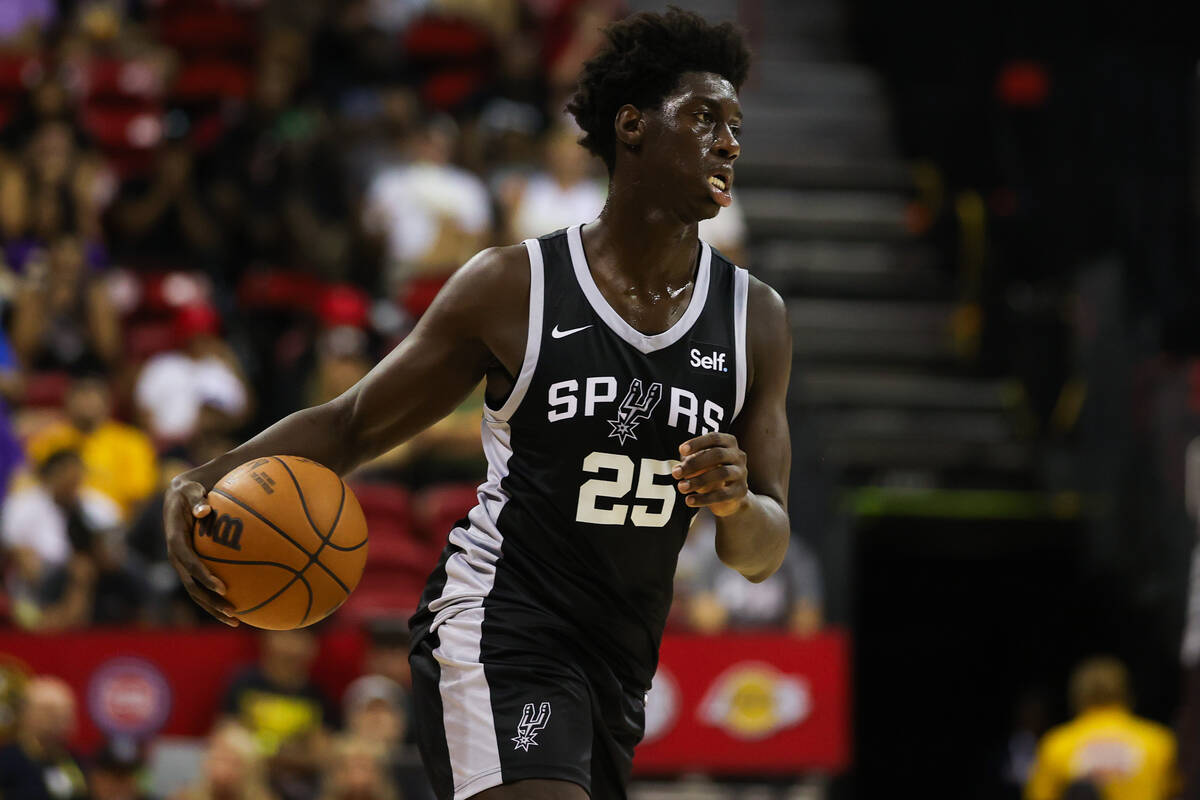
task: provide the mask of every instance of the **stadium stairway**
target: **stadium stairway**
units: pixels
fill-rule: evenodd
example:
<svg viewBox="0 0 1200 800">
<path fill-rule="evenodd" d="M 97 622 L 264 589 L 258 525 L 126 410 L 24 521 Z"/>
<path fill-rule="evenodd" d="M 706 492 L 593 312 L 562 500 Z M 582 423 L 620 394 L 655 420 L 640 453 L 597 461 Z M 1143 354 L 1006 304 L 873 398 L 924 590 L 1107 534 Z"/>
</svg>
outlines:
<svg viewBox="0 0 1200 800">
<path fill-rule="evenodd" d="M 790 411 L 793 422 L 814 432 L 815 458 L 833 472 L 832 480 L 843 489 L 871 488 L 870 503 L 883 503 L 891 491 L 905 495 L 947 489 L 1027 489 L 1034 453 L 1020 427 L 1021 392 L 1012 382 L 975 376 L 953 333 L 961 307 L 958 280 L 933 247 L 913 232 L 914 173 L 895 150 L 882 82 L 871 70 L 852 61 L 845 43 L 842 4 L 836 0 L 692 0 L 679 4 L 713 19 L 734 19 L 749 29 L 756 53 L 755 67 L 741 97 L 746 117 L 735 194 L 747 218 L 751 240 L 749 269 L 783 294 L 788 306 L 795 345 Z M 656 7 L 650 0 L 636 0 L 635 9 Z"/>
</svg>

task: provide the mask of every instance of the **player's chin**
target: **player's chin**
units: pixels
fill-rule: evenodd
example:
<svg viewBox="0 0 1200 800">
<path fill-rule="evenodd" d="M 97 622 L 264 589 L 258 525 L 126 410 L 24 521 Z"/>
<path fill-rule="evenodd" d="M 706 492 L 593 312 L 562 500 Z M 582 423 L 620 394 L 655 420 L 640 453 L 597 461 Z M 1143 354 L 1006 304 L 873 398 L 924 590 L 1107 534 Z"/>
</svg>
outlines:
<svg viewBox="0 0 1200 800">
<path fill-rule="evenodd" d="M 716 216 L 722 207 L 713 199 L 711 195 L 708 195 L 705 200 L 700 206 L 698 214 L 698 220 L 710 219 Z"/>
</svg>

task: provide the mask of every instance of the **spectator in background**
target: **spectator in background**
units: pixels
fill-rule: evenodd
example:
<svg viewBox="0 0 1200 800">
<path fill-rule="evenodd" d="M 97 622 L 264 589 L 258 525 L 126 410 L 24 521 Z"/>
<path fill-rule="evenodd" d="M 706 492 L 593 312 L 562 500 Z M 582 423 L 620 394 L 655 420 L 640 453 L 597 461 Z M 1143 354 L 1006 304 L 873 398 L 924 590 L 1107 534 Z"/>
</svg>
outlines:
<svg viewBox="0 0 1200 800">
<path fill-rule="evenodd" d="M 141 568 L 149 594 L 146 605 L 147 623 L 187 628 L 200 623 L 218 624 L 196 606 L 178 579 L 178 574 L 169 563 L 162 528 L 164 491 L 171 479 L 179 473 L 210 460 L 227 451 L 237 443 L 223 436 L 201 436 L 188 442 L 186 446 L 160 462 L 160 474 L 156 490 L 130 524 L 125 543 L 129 549 L 130 556 Z"/>
<path fill-rule="evenodd" d="M 24 460 L 23 450 L 13 428 L 10 413 L 10 404 L 19 400 L 23 390 L 23 383 L 20 367 L 3 329 L 0 327 L 0 508 L 4 503 L 10 483 L 17 469 Z"/>
<path fill-rule="evenodd" d="M 176 316 L 176 339 L 182 343 L 182 348 L 155 355 L 144 365 L 137 379 L 134 392 L 137 409 L 145 427 L 158 443 L 161 451 L 181 446 L 201 434 L 227 432 L 237 427 L 249 413 L 249 392 L 236 358 L 227 344 L 219 337 L 220 319 L 214 308 L 197 305 L 181 309 Z"/>
<path fill-rule="evenodd" d="M 58 678 L 36 677 L 28 683 L 20 707 L 16 736 L 12 742 L 0 748 L 0 796 L 17 800 L 82 800 L 88 796 L 84 774 L 68 746 L 76 725 L 75 699 L 69 686 Z"/>
<path fill-rule="evenodd" d="M 224 234 L 198 186 L 196 158 L 186 134 L 189 123 L 181 110 L 167 114 L 164 124 L 166 138 L 157 152 L 153 168 L 144 176 L 125 181 L 110 216 L 115 237 L 124 245 L 118 255 L 153 268 L 196 266 L 203 267 L 218 264 Z"/>
<path fill-rule="evenodd" d="M 260 655 L 258 663 L 235 678 L 226 692 L 222 706 L 224 715 L 245 725 L 255 737 L 261 752 L 270 757 L 269 778 L 272 789 L 284 799 L 312 797 L 319 787 L 319 771 L 329 731 L 336 726 L 336 716 L 327 697 L 310 679 L 310 670 L 317 654 L 318 640 L 309 628 L 287 631 L 266 631 L 260 637 Z"/>
<path fill-rule="evenodd" d="M 92 761 L 87 776 L 90 792 L 90 800 L 151 800 L 141 790 L 139 784 L 140 773 L 145 766 L 138 743 L 129 739 L 109 739 L 102 746 Z"/>
<path fill-rule="evenodd" d="M 116 188 L 113 174 L 97 155 L 81 146 L 83 136 L 64 111 L 53 110 L 53 100 L 46 100 L 51 106 L 44 119 L 37 121 L 22 146 L 19 159 L 8 164 L 0 172 L 0 227 L 10 262 L 20 271 L 27 253 L 36 245 L 44 246 L 63 234 L 76 233 L 80 237 L 82 250 L 93 265 L 103 258 L 101 217 Z M 54 98 L 53 84 L 48 84 L 44 90 L 49 98 Z"/>
<path fill-rule="evenodd" d="M 798 635 L 813 635 L 822 625 L 822 583 L 819 565 L 815 555 L 799 536 L 793 534 L 783 563 L 778 571 L 761 583 L 749 584 L 739 574 L 722 564 L 716 554 L 715 529 L 710 515 L 700 514 L 680 555 L 676 574 L 677 600 L 682 606 L 682 616 L 676 611 L 676 622 L 698 632 L 712 634 L 730 628 L 741 630 L 759 628 L 786 630 Z"/>
<path fill-rule="evenodd" d="M 254 738 L 246 729 L 237 723 L 226 722 L 218 725 L 209 739 L 208 749 L 203 765 L 203 773 L 197 784 L 174 795 L 170 800 L 278 800 L 268 788 L 264 763 Z"/>
<path fill-rule="evenodd" d="M 505 242 L 518 242 L 544 233 L 595 219 L 603 208 L 606 196 L 606 188 L 593 172 L 594 160 L 577 142 L 581 132 L 563 122 L 547 133 L 544 142 L 545 169 L 526 178 L 512 177 L 500 189 L 501 204 L 505 207 L 509 229 Z"/>
<path fill-rule="evenodd" d="M 381 674 L 366 674 L 350 684 L 344 693 L 342 706 L 346 733 L 353 739 L 378 743 L 381 747 L 387 773 L 404 800 L 432 800 L 432 792 L 411 740 L 408 721 L 411 699 L 409 691 L 398 682 Z"/>
<path fill-rule="evenodd" d="M 120 521 L 120 509 L 104 496 L 82 489 L 84 470 L 78 454 L 69 449 L 50 454 L 37 468 L 37 482 L 14 491 L 0 510 L 0 537 L 11 564 L 6 580 L 14 620 L 25 627 L 42 630 L 75 627 L 86 623 L 91 617 L 91 604 L 96 570 L 90 554 L 93 533 L 114 528 Z"/>
<path fill-rule="evenodd" d="M 383 238 L 386 244 L 388 281 L 392 290 L 397 290 L 409 279 L 416 276 L 444 279 L 487 243 L 492 224 L 491 202 L 485 186 L 475 174 L 456 166 L 452 162 L 458 136 L 457 126 L 448 116 L 434 116 L 427 120 L 407 144 L 409 163 L 382 170 L 369 186 L 364 204 L 364 228 L 369 234 Z"/>
<path fill-rule="evenodd" d="M 302 32 L 288 26 L 269 30 L 258 50 L 258 62 L 250 105 L 238 123 L 225 134 L 210 156 L 212 176 L 204 176 L 202 189 L 229 240 L 229 279 L 235 279 L 246 265 L 257 260 L 291 268 L 307 268 L 331 277 L 346 267 L 351 228 L 346 222 L 351 215 L 344 189 L 342 155 L 329 132 L 328 119 L 305 91 L 309 77 L 309 43 Z"/>
<path fill-rule="evenodd" d="M 158 481 L 156 453 L 149 437 L 142 430 L 112 419 L 111 388 L 105 378 L 95 373 L 74 378 L 65 397 L 66 420 L 52 424 L 34 434 L 25 446 L 30 457 L 37 463 L 56 450 L 71 449 L 80 453 L 85 469 L 84 485 L 108 497 L 120 507 L 123 521 L 131 519 L 140 506 L 155 489 Z"/>
<path fill-rule="evenodd" d="M 408 796 L 399 794 L 389 774 L 384 743 L 378 740 L 362 737 L 352 736 L 335 739 L 331 755 L 331 765 L 326 776 L 324 788 L 320 796 L 321 800 L 410 800 Z"/>
<path fill-rule="evenodd" d="M 34 258 L 27 264 L 15 297 L 12 331 L 13 345 L 25 366 L 32 370 L 105 370 L 117 363 L 121 347 L 119 318 L 102 280 L 88 270 L 79 236 L 64 234 L 54 240 L 45 259 Z"/>
<path fill-rule="evenodd" d="M 1166 800 L 1175 796 L 1179 788 L 1174 737 L 1167 728 L 1131 714 L 1128 675 L 1123 664 L 1112 657 L 1098 657 L 1086 661 L 1077 667 L 1070 680 L 1070 697 L 1077 714 L 1073 721 L 1052 729 L 1042 738 L 1025 792 L 1026 800 L 1061 800 L 1070 785 L 1081 781 L 1095 783 L 1106 800 Z"/>
</svg>

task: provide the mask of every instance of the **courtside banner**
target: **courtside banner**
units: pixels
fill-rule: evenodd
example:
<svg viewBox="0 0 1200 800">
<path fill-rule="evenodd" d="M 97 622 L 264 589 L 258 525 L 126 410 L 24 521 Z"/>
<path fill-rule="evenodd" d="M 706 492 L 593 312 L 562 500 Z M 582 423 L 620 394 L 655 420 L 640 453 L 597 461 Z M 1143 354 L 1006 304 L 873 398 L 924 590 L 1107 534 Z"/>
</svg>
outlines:
<svg viewBox="0 0 1200 800">
<path fill-rule="evenodd" d="M 648 775 L 692 771 L 727 775 L 842 770 L 849 764 L 849 665 L 847 636 L 832 630 L 807 639 L 783 635 L 666 636 L 662 646 L 659 670 L 647 703 L 647 731 L 635 759 L 635 772 Z M 148 738 L 158 734 L 204 736 L 219 713 L 221 694 L 232 674 L 254 662 L 258 644 L 252 631 L 205 631 L 93 631 L 52 635 L 0 632 L 0 683 L 16 685 L 28 674 L 50 674 L 66 680 L 76 692 L 80 725 L 74 745 L 85 753 L 95 748 L 105 734 Z M 348 682 L 360 674 L 366 641 L 356 630 L 334 630 L 323 634 L 313 677 L 336 703 Z"/>
<path fill-rule="evenodd" d="M 89 754 L 106 735 L 148 739 L 156 735 L 205 736 L 218 716 L 224 689 L 234 673 L 256 662 L 257 638 L 252 632 L 215 630 L 207 631 L 158 631 L 102 630 L 50 635 L 0 632 L 0 682 L 17 684 L 30 674 L 51 675 L 65 680 L 75 692 L 79 725 L 73 746 Z M 361 672 L 366 639 L 355 630 L 324 632 L 312 677 L 336 704 L 345 686 Z"/>
<path fill-rule="evenodd" d="M 849 642 L 843 632 L 831 631 L 807 638 L 778 635 L 668 636 L 662 644 L 659 668 L 646 704 L 647 736 L 636 752 L 634 768 L 639 775 L 688 771 L 729 775 L 817 771 L 836 772 L 846 768 L 850 760 Z"/>
</svg>

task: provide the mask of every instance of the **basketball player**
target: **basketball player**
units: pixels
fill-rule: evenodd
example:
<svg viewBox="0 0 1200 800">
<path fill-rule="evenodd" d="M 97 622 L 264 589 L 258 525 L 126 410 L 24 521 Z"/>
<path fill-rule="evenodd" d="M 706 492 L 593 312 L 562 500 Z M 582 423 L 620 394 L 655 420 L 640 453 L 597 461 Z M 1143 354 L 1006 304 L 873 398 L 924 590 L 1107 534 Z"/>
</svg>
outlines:
<svg viewBox="0 0 1200 800">
<path fill-rule="evenodd" d="M 411 622 L 416 727 L 427 770 L 442 800 L 566 800 L 623 798 L 671 597 L 677 555 L 696 511 L 715 516 L 717 551 L 724 563 L 756 582 L 776 571 L 785 554 L 789 533 L 785 494 L 790 454 L 785 404 L 792 345 L 780 296 L 697 239 L 697 223 L 729 205 L 742 116 L 737 95 L 750 58 L 737 30 L 674 10 L 633 16 L 607 29 L 608 47 L 587 64 L 569 109 L 585 133 L 581 144 L 604 160 L 611 174 L 607 205 L 596 221 L 477 255 L 452 277 L 411 334 L 346 395 L 287 417 L 241 447 L 176 479 L 164 509 L 171 555 L 189 592 L 207 611 L 230 623 L 222 586 L 201 564 L 188 544 L 191 518 L 208 513 L 204 492 L 229 470 L 250 459 L 277 453 L 306 456 L 343 474 L 419 432 L 453 409 L 482 378 L 488 392 L 481 433 L 490 468 L 476 507 L 454 529 Z"/>
</svg>

